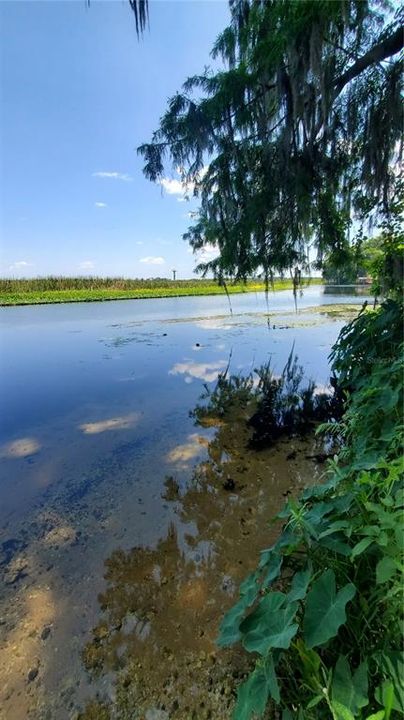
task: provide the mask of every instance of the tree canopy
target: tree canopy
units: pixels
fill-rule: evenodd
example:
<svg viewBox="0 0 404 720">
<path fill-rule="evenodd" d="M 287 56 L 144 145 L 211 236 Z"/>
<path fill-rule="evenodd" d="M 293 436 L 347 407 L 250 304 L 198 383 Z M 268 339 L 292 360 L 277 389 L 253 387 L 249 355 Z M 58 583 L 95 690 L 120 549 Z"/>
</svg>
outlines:
<svg viewBox="0 0 404 720">
<path fill-rule="evenodd" d="M 185 81 L 181 91 L 171 98 L 151 141 L 137 149 L 145 160 L 144 173 L 151 181 L 159 181 L 170 164 L 200 201 L 199 212 L 184 237 L 196 251 L 211 245 L 219 250 L 218 258 L 199 265 L 200 272 L 212 271 L 219 280 L 229 275 L 240 280 L 260 272 L 268 279 L 291 268 L 308 268 L 308 246 L 316 247 L 320 264 L 325 253 L 343 257 L 348 247 L 349 228 L 355 216 L 359 223 L 376 215 L 388 216 L 396 197 L 397 163 L 402 155 L 402 124 L 401 89 L 402 78 L 403 10 L 395 10 L 387 0 L 230 0 L 231 21 L 215 42 L 211 56 L 222 63 L 219 72 L 206 69 Z"/>
</svg>

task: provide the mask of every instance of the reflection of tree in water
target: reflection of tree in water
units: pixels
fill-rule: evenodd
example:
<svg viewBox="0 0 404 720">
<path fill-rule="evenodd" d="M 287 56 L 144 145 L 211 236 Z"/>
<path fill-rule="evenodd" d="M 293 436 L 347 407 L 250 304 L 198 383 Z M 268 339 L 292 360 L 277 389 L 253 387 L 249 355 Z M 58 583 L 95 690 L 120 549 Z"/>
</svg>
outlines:
<svg viewBox="0 0 404 720">
<path fill-rule="evenodd" d="M 271 446 L 282 436 L 298 435 L 303 436 L 313 429 L 315 423 L 322 422 L 340 417 L 342 410 L 342 398 L 336 387 L 336 379 L 331 377 L 329 391 L 318 392 L 313 381 L 304 382 L 304 372 L 292 347 L 287 361 L 280 375 L 275 374 L 270 362 L 256 369 L 247 377 L 232 375 L 228 376 L 228 368 L 219 378 L 213 391 L 206 385 L 202 398 L 206 402 L 196 407 L 193 414 L 199 424 L 209 423 L 211 418 L 228 416 L 234 408 L 244 408 L 248 423 L 253 431 L 248 444 L 258 449 Z"/>
<path fill-rule="evenodd" d="M 235 402 L 228 396 L 216 416 L 212 411 L 195 415 L 197 423 L 216 427 L 215 436 L 208 446 L 208 460 L 197 467 L 187 488 L 181 495 L 175 478 L 167 478 L 164 499 L 175 503 L 176 521 L 154 549 L 138 547 L 126 552 L 117 549 L 106 562 L 107 589 L 100 598 L 103 616 L 83 654 L 86 667 L 95 674 L 111 670 L 118 671 L 116 705 L 120 717 L 132 717 L 135 708 L 145 710 L 152 706 L 164 707 L 172 718 L 228 717 L 233 698 L 234 677 L 243 673 L 247 661 L 238 650 L 217 650 L 215 643 L 218 625 L 224 612 L 232 604 L 237 585 L 255 565 L 258 552 L 272 541 L 267 521 L 283 504 L 285 495 L 306 480 L 313 481 L 313 463 L 305 458 L 314 443 L 297 437 L 286 444 L 256 452 L 250 445 L 252 430 L 247 421 L 256 405 L 253 388 L 240 385 L 237 389 L 240 402 Z M 87 708 L 86 718 L 92 717 Z"/>
</svg>

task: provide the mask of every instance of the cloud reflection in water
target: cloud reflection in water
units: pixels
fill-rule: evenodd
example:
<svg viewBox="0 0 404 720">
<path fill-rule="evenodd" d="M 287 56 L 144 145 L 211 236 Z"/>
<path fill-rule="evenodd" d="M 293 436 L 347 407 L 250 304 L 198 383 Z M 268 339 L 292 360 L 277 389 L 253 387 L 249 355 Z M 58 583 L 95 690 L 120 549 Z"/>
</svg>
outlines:
<svg viewBox="0 0 404 720">
<path fill-rule="evenodd" d="M 36 454 L 41 449 L 41 445 L 34 438 L 26 437 L 8 443 L 1 448 L 0 453 L 0 457 L 5 458 L 24 458 Z"/>
<path fill-rule="evenodd" d="M 190 361 L 175 364 L 169 372 L 170 375 L 178 375 L 182 374 L 185 375 L 184 381 L 188 383 L 192 382 L 193 378 L 200 379 L 206 382 L 213 382 L 217 380 L 219 374 L 227 365 L 227 360 L 217 360 L 219 361 L 207 363 Z"/>
<path fill-rule="evenodd" d="M 101 433 L 106 431 L 121 430 L 129 429 L 135 426 L 139 421 L 141 416 L 140 413 L 132 413 L 125 416 L 121 416 L 90 423 L 85 423 L 80 425 L 79 428 L 85 434 L 92 435 Z"/>
</svg>

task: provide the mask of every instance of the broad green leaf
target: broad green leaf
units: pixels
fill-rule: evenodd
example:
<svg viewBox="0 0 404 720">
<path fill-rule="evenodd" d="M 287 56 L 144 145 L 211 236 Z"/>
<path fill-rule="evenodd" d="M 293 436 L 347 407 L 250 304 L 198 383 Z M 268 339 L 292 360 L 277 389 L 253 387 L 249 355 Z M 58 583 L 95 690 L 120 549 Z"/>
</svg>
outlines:
<svg viewBox="0 0 404 720">
<path fill-rule="evenodd" d="M 365 537 L 355 545 L 352 549 L 351 554 L 351 558 L 356 558 L 354 557 L 358 556 L 364 552 L 374 541 L 373 537 Z"/>
<path fill-rule="evenodd" d="M 352 675 L 348 661 L 346 657 L 340 656 L 336 664 L 333 675 L 332 686 L 332 695 L 333 699 L 345 706 L 355 715 L 359 713 L 360 709 L 364 707 L 368 704 L 368 672 L 367 663 L 363 662 Z"/>
<path fill-rule="evenodd" d="M 335 720 L 355 720 L 354 716 L 349 709 L 340 703 L 336 701 L 332 701 L 331 705 L 334 712 Z"/>
<path fill-rule="evenodd" d="M 241 600 L 243 601 L 246 607 L 253 605 L 259 593 L 260 589 L 260 573 L 258 570 L 246 577 L 240 585 L 239 590 Z"/>
<path fill-rule="evenodd" d="M 399 488 L 395 494 L 395 503 L 396 507 L 403 507 L 404 505 L 404 490 L 403 488 Z"/>
<path fill-rule="evenodd" d="M 238 642 L 241 638 L 239 627 L 249 603 L 248 602 L 248 596 L 243 596 L 225 615 L 221 623 L 220 628 L 219 636 L 216 643 L 221 647 L 226 647 Z"/>
<path fill-rule="evenodd" d="M 268 679 L 263 666 L 259 666 L 253 671 L 245 682 L 239 686 L 237 696 L 237 702 L 233 716 L 234 720 L 250 720 L 253 714 L 262 715 L 265 709 L 269 695 L 269 686 Z"/>
<path fill-rule="evenodd" d="M 397 566 L 396 562 L 393 558 L 386 556 L 379 561 L 376 567 L 376 584 L 382 584 L 388 582 L 397 570 Z"/>
<path fill-rule="evenodd" d="M 268 564 L 273 556 L 281 554 L 278 552 L 283 548 L 288 547 L 293 548 L 302 541 L 301 539 L 289 529 L 285 529 L 281 534 L 279 538 L 275 544 L 269 548 L 264 549 L 260 553 L 260 560 L 258 565 L 258 569 L 261 570 Z"/>
<path fill-rule="evenodd" d="M 391 680 L 386 680 L 376 689 L 375 694 L 375 698 L 380 704 L 384 706 L 386 720 L 390 719 L 391 711 L 394 709 L 400 709 L 395 706 L 394 688 Z"/>
<path fill-rule="evenodd" d="M 370 526 L 365 526 L 361 529 L 360 534 L 370 536 L 376 537 L 380 535 L 380 527 L 377 525 L 372 525 Z"/>
<path fill-rule="evenodd" d="M 269 613 L 276 613 L 284 606 L 286 598 L 285 594 L 277 591 L 273 591 L 264 596 L 250 615 L 244 619 L 240 627 L 240 631 L 244 633 L 255 629 Z"/>
<path fill-rule="evenodd" d="M 384 548 L 387 547 L 387 546 L 389 542 L 389 535 L 384 531 L 383 530 L 380 534 L 380 535 L 377 540 L 378 545 Z"/>
<path fill-rule="evenodd" d="M 311 568 L 308 568 L 295 574 L 292 581 L 291 585 L 291 589 L 287 595 L 288 602 L 293 602 L 298 600 L 302 600 L 306 595 L 308 586 L 312 575 L 312 571 Z"/>
<path fill-rule="evenodd" d="M 309 687 L 315 691 L 318 689 L 319 677 L 319 672 L 321 664 L 321 659 L 317 652 L 312 649 L 308 649 L 302 639 L 298 638 L 294 644 L 298 652 L 302 664 L 302 668 L 301 670 L 304 681 Z"/>
<path fill-rule="evenodd" d="M 305 489 L 302 495 L 302 499 L 306 501 L 315 498 L 323 497 L 329 490 L 333 489 L 337 486 L 339 482 L 339 478 L 334 475 L 332 475 L 329 480 L 325 483 L 308 488 Z"/>
<path fill-rule="evenodd" d="M 270 648 L 278 648 L 287 649 L 298 628 L 297 624 L 293 623 L 298 607 L 298 603 L 290 603 L 283 607 L 285 596 L 281 593 L 274 592 L 264 597 L 252 614 L 244 620 L 239 628 L 244 636 L 243 645 L 250 652 L 258 652 L 264 656 Z"/>
<path fill-rule="evenodd" d="M 341 514 L 343 514 L 347 512 L 351 506 L 353 502 L 355 497 L 353 493 L 349 492 L 339 497 L 334 499 L 333 498 L 334 512 Z"/>
<path fill-rule="evenodd" d="M 273 553 L 272 547 L 271 549 L 266 549 L 260 552 L 260 559 L 258 565 L 258 569 L 261 570 L 268 564 Z"/>
<path fill-rule="evenodd" d="M 257 665 L 246 681 L 238 688 L 237 702 L 234 714 L 234 720 L 248 720 L 253 713 L 256 717 L 256 714 L 261 715 L 264 711 L 269 698 L 271 698 L 277 702 L 280 702 L 280 694 L 272 655 L 271 654 L 266 658 L 265 663 Z"/>
<path fill-rule="evenodd" d="M 328 514 L 335 511 L 335 506 L 334 502 L 316 502 L 310 510 L 305 513 L 304 519 L 309 523 L 315 526 Z"/>
<path fill-rule="evenodd" d="M 324 537 L 318 540 L 318 544 L 322 547 L 325 547 L 330 550 L 346 557 L 350 557 L 352 550 L 351 546 L 347 544 L 344 540 L 344 536 L 340 534 L 336 536 L 330 536 Z"/>
<path fill-rule="evenodd" d="M 404 664 L 403 653 L 399 651 L 384 652 L 377 658 L 383 674 L 387 676 L 389 680 L 382 684 L 375 693 L 375 697 L 380 704 L 385 704 L 385 698 L 390 697 L 390 684 L 392 689 L 392 708 L 404 714 Z"/>
<path fill-rule="evenodd" d="M 403 548 L 404 544 L 404 527 L 401 521 L 398 526 L 395 529 L 394 533 L 396 542 L 399 548 Z"/>
<path fill-rule="evenodd" d="M 331 570 L 326 570 L 313 585 L 306 599 L 306 609 L 303 622 L 303 626 L 306 645 L 310 648 L 323 644 L 336 635 L 340 626 L 346 622 L 345 606 L 354 596 L 356 592 L 354 585 L 349 583 L 336 593 L 335 573 Z"/>
<path fill-rule="evenodd" d="M 333 523 L 323 532 L 319 536 L 319 540 L 326 536 L 331 535 L 342 530 L 349 529 L 352 527 L 352 521 L 342 520 L 341 521 L 337 521 Z"/>
<path fill-rule="evenodd" d="M 394 529 L 395 525 L 395 520 L 392 513 L 390 513 L 385 510 L 378 504 L 370 502 L 366 502 L 365 505 L 366 509 L 375 513 L 377 517 L 379 523 L 385 528 L 389 528 Z"/>
<path fill-rule="evenodd" d="M 276 702 L 279 703 L 280 701 L 280 694 L 279 687 L 275 670 L 274 661 L 272 654 L 270 654 L 265 661 L 265 669 L 268 685 L 270 697 Z"/>
<path fill-rule="evenodd" d="M 381 711 L 374 713 L 368 716 L 367 717 L 365 720 L 384 720 L 385 716 L 385 712 L 386 711 L 382 710 Z"/>
<path fill-rule="evenodd" d="M 324 701 L 324 695 L 318 695 L 315 697 L 308 703 L 307 708 L 307 709 L 311 709 L 316 706 L 321 702 Z"/>
<path fill-rule="evenodd" d="M 262 587 L 266 588 L 279 576 L 282 564 L 283 559 L 282 555 L 274 554 L 271 560 L 269 570 L 263 582 Z"/>
</svg>

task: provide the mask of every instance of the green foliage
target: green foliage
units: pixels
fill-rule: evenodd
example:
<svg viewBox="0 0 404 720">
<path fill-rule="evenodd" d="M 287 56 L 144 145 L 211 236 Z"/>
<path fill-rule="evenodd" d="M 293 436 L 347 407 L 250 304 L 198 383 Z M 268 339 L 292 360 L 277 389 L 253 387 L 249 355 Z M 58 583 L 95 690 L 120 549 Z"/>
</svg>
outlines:
<svg viewBox="0 0 404 720">
<path fill-rule="evenodd" d="M 268 656 L 262 663 L 258 663 L 246 682 L 241 686 L 239 696 L 237 708 L 234 716 L 235 720 L 247 720 L 251 717 L 251 713 L 260 714 L 264 712 L 269 696 L 279 701 L 279 690 L 274 667 L 272 656 Z"/>
<path fill-rule="evenodd" d="M 365 238 L 361 229 L 351 246 L 346 238 L 341 247 L 334 248 L 324 256 L 322 264 L 323 276 L 327 281 L 339 283 L 355 283 L 358 277 L 364 277 L 373 278 L 372 291 L 376 296 L 392 297 L 399 300 L 401 296 L 404 272 L 404 244 L 403 217 L 404 203 L 403 184 L 400 180 L 397 184 L 394 197 L 391 198 L 389 216 L 382 221 L 380 234 Z"/>
<path fill-rule="evenodd" d="M 343 331 L 333 352 L 334 366 L 347 396 L 345 413 L 339 431 L 345 440 L 342 450 L 330 463 L 328 479 L 321 485 L 305 490 L 299 500 L 290 500 L 277 517 L 283 521 L 283 529 L 277 543 L 262 552 L 257 570 L 243 582 L 238 613 L 233 609 L 224 617 L 218 644 L 227 645 L 238 641 L 258 659 L 252 675 L 239 688 L 235 717 L 245 720 L 261 715 L 269 703 L 286 720 L 353 720 L 382 720 L 404 715 L 404 669 L 402 649 L 402 582 L 404 566 L 404 541 L 403 514 L 404 502 L 402 444 L 403 364 L 400 331 L 401 307 L 389 300 L 379 310 L 361 315 Z M 259 704 L 254 692 L 259 677 Z"/>
<path fill-rule="evenodd" d="M 369 702 L 368 695 L 368 669 L 367 662 L 362 662 L 352 675 L 348 660 L 345 656 L 340 656 L 335 666 L 332 683 L 332 695 L 333 699 L 349 710 L 354 716 L 358 714 L 362 708 L 367 706 Z"/>
<path fill-rule="evenodd" d="M 184 236 L 196 251 L 207 245 L 220 249 L 219 257 L 198 267 L 202 273 L 211 270 L 219 279 L 227 275 L 244 278 L 261 271 L 268 282 L 275 272 L 291 271 L 298 279 L 299 269 L 308 267 L 308 244 L 317 245 L 319 264 L 331 252 L 339 267 L 349 248 L 347 232 L 354 215 L 360 222 L 380 212 L 389 217 L 397 177 L 391 168 L 401 153 L 402 116 L 401 97 L 402 69 L 399 51 L 402 47 L 401 14 L 382 0 L 308 0 L 299 3 L 286 0 L 231 0 L 231 22 L 216 41 L 212 54 L 224 64 L 215 74 L 208 69 L 186 80 L 181 90 L 171 99 L 151 142 L 138 148 L 145 161 L 144 174 L 154 182 L 162 179 L 168 159 L 186 185 L 202 201 L 194 223 Z"/>
<path fill-rule="evenodd" d="M 391 296 L 400 302 L 402 296 L 404 269 L 404 234 L 402 222 L 404 206 L 404 196 L 402 182 L 398 187 L 397 197 L 392 205 L 391 214 L 382 224 L 382 232 L 378 238 L 379 252 L 373 254 L 369 261 L 369 271 L 373 278 L 373 291 L 379 295 Z"/>
<path fill-rule="evenodd" d="M 347 583 L 337 594 L 334 570 L 327 570 L 314 582 L 310 591 L 307 596 L 303 625 L 303 629 L 306 646 L 310 649 L 324 644 L 331 638 L 336 636 L 339 629 L 346 621 L 345 607 L 348 602 L 352 600 L 356 592 L 355 587 L 352 583 Z"/>
<path fill-rule="evenodd" d="M 212 280 L 197 279 L 173 281 L 165 278 L 141 279 L 82 277 L 75 278 L 50 276 L 30 279 L 0 279 L 0 305 L 94 301 L 102 300 L 171 297 L 199 295 L 230 294 L 265 290 L 265 284 L 259 281 L 243 283 L 229 283 L 225 287 Z M 293 282 L 289 280 L 276 279 L 273 285 L 273 290 L 293 289 Z M 303 280 L 303 284 L 320 283 L 320 279 L 310 279 L 309 281 Z"/>
</svg>

